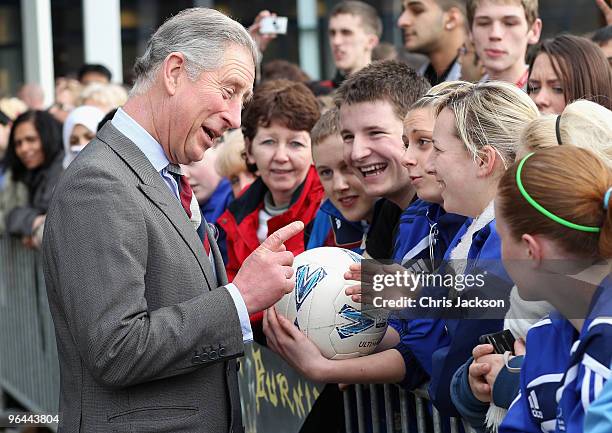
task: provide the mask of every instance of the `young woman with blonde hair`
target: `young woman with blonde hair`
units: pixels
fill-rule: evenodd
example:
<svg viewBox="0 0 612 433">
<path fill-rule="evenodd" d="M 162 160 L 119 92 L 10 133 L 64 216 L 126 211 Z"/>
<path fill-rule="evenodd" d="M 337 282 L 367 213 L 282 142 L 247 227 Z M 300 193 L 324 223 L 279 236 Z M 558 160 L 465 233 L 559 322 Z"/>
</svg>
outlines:
<svg viewBox="0 0 612 433">
<path fill-rule="evenodd" d="M 480 294 L 492 300 L 508 296 L 513 284 L 499 262 L 501 255 L 500 241 L 495 228 L 495 215 L 493 205 L 498 182 L 509 165 L 514 161 L 517 147 L 517 134 L 531 121 L 538 117 L 539 113 L 533 101 L 522 91 L 510 83 L 492 81 L 475 84 L 467 84 L 445 96 L 439 107 L 433 135 L 434 150 L 429 160 L 427 172 L 435 176 L 440 186 L 444 209 L 449 212 L 467 216 L 468 220 L 451 244 L 446 259 L 452 261 L 451 265 L 455 274 L 474 275 L 487 275 L 498 280 L 493 284 L 488 278 Z M 451 383 L 454 373 L 469 357 L 480 335 L 501 331 L 506 307 L 495 313 L 495 319 L 473 319 L 469 320 L 441 319 L 449 342 L 432 353 L 432 375 L 429 391 L 433 402 L 443 415 L 456 415 L 458 401 L 451 399 Z M 469 294 L 469 288 L 464 291 L 441 288 L 434 290 L 428 289 L 423 292 L 430 297 L 455 299 Z M 479 315 L 480 311 L 468 310 L 460 317 Z"/>
</svg>

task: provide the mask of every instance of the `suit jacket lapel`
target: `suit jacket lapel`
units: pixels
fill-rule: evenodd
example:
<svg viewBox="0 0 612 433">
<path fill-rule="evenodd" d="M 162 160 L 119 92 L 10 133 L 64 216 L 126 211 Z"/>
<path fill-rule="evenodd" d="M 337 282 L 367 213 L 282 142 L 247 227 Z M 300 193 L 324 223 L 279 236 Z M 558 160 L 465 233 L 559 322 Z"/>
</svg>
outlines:
<svg viewBox="0 0 612 433">
<path fill-rule="evenodd" d="M 186 243 L 196 258 L 204 274 L 210 289 L 217 287 L 213 274 L 210 261 L 206 257 L 202 243 L 196 231 L 177 198 L 172 193 L 162 178 L 139 148 L 131 141 L 117 130 L 111 123 L 107 122 L 104 128 L 98 132 L 98 137 L 113 149 L 118 155 L 134 172 L 142 183 L 138 185 L 139 189 L 164 213 Z"/>
</svg>

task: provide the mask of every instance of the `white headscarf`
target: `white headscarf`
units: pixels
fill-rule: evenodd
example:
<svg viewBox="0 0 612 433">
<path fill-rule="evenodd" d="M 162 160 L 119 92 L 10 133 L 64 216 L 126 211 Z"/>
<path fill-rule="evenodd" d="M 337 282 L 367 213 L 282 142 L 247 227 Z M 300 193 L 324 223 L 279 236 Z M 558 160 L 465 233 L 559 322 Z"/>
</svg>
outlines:
<svg viewBox="0 0 612 433">
<path fill-rule="evenodd" d="M 63 164 L 65 169 L 82 149 L 76 146 L 71 149 L 70 142 L 70 137 L 75 126 L 80 124 L 88 128 L 91 132 L 96 133 L 98 124 L 106 114 L 103 111 L 96 107 L 92 106 L 80 106 L 71 111 L 64 123 L 63 128 L 63 141 L 65 154 Z"/>
</svg>

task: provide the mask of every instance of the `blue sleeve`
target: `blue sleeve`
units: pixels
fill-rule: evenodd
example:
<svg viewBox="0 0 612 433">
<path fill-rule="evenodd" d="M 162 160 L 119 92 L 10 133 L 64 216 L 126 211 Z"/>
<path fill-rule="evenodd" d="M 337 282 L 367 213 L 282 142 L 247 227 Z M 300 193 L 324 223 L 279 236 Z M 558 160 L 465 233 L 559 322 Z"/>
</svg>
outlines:
<svg viewBox="0 0 612 433">
<path fill-rule="evenodd" d="M 497 407 L 508 409 L 520 391 L 520 373 L 511 371 L 504 365 L 500 370 L 495 380 L 492 392 L 492 399 Z M 509 366 L 513 368 L 521 368 L 525 356 L 515 356 L 508 361 Z"/>
<path fill-rule="evenodd" d="M 559 402 L 559 407 L 562 412 L 565 425 L 565 431 L 571 432 L 578 431 L 584 426 L 585 413 L 593 402 L 597 400 L 607 381 L 612 374 L 609 367 L 612 360 L 612 347 L 609 343 L 612 339 L 612 326 L 606 325 L 586 337 L 582 341 L 586 346 L 586 351 L 577 365 L 578 373 L 574 383 L 569 387 L 565 388 Z M 572 366 L 568 371 L 576 367 Z M 606 318 L 601 320 L 611 320 Z"/>
<path fill-rule="evenodd" d="M 406 389 L 413 390 L 417 388 L 429 380 L 429 374 L 423 367 L 423 363 L 414 355 L 412 348 L 414 343 L 413 339 L 414 335 L 410 335 L 411 327 L 412 323 L 400 318 L 396 315 L 391 315 L 389 319 L 389 326 L 393 327 L 398 333 L 400 337 L 400 342 L 394 347 L 401 355 L 404 361 L 406 374 L 399 384 Z"/>
<path fill-rule="evenodd" d="M 446 331 L 442 320 L 432 319 L 399 319 L 406 323 L 401 332 L 398 330 L 400 334 L 400 345 L 404 346 L 409 349 L 429 376 L 432 372 L 432 355 L 438 348 L 450 344 L 450 339 Z"/>
<path fill-rule="evenodd" d="M 453 340 L 448 345 L 439 348 L 432 354 L 432 378 L 429 388 L 430 397 L 437 408 L 443 416 L 455 416 L 459 415 L 451 400 L 450 391 L 451 380 L 456 370 L 468 360 L 474 347 L 479 344 L 478 339 L 479 335 L 500 331 L 503 326 L 503 320 L 485 320 L 465 319 L 463 320 L 446 320 L 446 326 Z"/>
<path fill-rule="evenodd" d="M 589 407 L 586 413 L 584 431 L 586 433 L 607 433 L 612 431 L 612 381 L 607 381 L 599 397 Z"/>
<path fill-rule="evenodd" d="M 470 356 L 467 362 L 460 366 L 454 374 L 451 383 L 451 388 L 450 392 L 452 401 L 460 414 L 475 429 L 482 430 L 485 424 L 486 415 L 490 405 L 477 399 L 473 394 L 469 384 L 468 375 L 469 367 L 473 360 Z"/>
<path fill-rule="evenodd" d="M 437 349 L 432 356 L 432 372 L 429 390 L 432 401 L 443 416 L 459 416 L 451 400 L 450 391 L 451 380 L 456 370 L 467 361 L 471 355 L 473 348 L 479 344 L 478 339 L 480 335 L 501 331 L 503 327 L 503 319 L 452 319 L 444 320 L 447 331 L 450 337 L 450 343 Z M 486 276 L 486 290 L 480 290 L 481 294 L 493 299 L 509 298 L 510 290 L 513 284 L 511 280 L 503 268 L 501 261 L 501 242 L 491 223 L 488 232 L 484 228 L 475 236 L 467 258 L 473 263 L 467 273 L 474 272 Z"/>
</svg>

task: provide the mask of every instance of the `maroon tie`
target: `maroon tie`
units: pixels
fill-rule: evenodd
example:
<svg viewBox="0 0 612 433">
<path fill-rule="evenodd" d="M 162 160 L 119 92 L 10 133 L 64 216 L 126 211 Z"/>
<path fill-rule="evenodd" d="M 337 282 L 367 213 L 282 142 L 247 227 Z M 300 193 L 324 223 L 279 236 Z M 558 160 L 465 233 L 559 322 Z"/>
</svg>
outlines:
<svg viewBox="0 0 612 433">
<path fill-rule="evenodd" d="M 187 179 L 174 164 L 168 164 L 168 172 L 172 174 L 179 186 L 179 195 L 181 204 L 190 219 L 192 215 L 191 206 L 193 191 Z M 207 255 L 210 256 L 210 245 L 207 231 L 207 227 L 204 227 L 203 233 L 203 245 Z M 204 219 L 201 224 L 206 224 Z"/>
<path fill-rule="evenodd" d="M 179 181 L 179 192 L 180 199 L 182 206 L 187 214 L 190 219 L 192 215 L 190 206 L 191 206 L 193 192 L 191 187 L 185 176 L 181 175 L 178 175 Z"/>
</svg>

